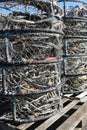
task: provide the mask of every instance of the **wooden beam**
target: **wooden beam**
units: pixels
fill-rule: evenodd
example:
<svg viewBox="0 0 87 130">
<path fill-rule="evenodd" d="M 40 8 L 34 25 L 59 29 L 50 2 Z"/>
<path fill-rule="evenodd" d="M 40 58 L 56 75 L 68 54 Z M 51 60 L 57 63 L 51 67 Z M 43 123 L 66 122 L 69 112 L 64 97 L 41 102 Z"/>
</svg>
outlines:
<svg viewBox="0 0 87 130">
<path fill-rule="evenodd" d="M 21 130 L 25 130 L 34 124 L 34 122 L 32 123 L 25 123 L 18 126 L 17 129 Z"/>
<path fill-rule="evenodd" d="M 74 94 L 64 94 L 64 97 L 69 97 L 73 95 Z"/>
<path fill-rule="evenodd" d="M 59 126 L 56 130 L 74 130 L 77 125 L 78 125 L 81 120 L 83 120 L 84 117 L 87 116 L 87 102 L 85 102 L 75 113 L 66 120 L 63 124 Z"/>
<path fill-rule="evenodd" d="M 87 96 L 86 96 L 81 99 L 79 100 L 82 102 L 86 102 L 87 100 Z"/>
<path fill-rule="evenodd" d="M 82 128 L 76 128 L 73 130 L 82 130 Z"/>
<path fill-rule="evenodd" d="M 75 97 L 76 98 L 80 99 L 87 95 L 87 91 L 84 91 L 84 92 L 80 94 Z"/>
<path fill-rule="evenodd" d="M 70 100 L 67 98 L 63 98 L 62 101 L 63 104 L 68 101 Z"/>
</svg>

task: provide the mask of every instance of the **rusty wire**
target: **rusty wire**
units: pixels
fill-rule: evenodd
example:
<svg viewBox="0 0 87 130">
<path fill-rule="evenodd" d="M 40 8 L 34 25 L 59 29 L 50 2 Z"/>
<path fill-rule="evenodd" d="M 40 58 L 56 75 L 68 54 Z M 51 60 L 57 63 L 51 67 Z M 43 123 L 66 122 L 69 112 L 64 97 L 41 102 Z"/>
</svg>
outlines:
<svg viewBox="0 0 87 130">
<path fill-rule="evenodd" d="M 51 116 L 60 111 L 62 107 L 61 94 L 61 74 L 62 52 L 62 39 L 63 35 L 62 26 L 62 8 L 59 7 L 57 1 L 43 0 L 45 1 L 37 0 L 29 0 L 12 1 L 14 0 L 9 1 L 0 1 L 1 3 L 0 8 L 10 11 L 8 14 L 1 14 L 0 17 L 0 54 L 0 96 L 6 98 L 4 101 L 8 99 L 9 101 L 7 108 L 0 117 L 0 120 L 14 122 L 28 122 L 40 120 L 45 119 Z"/>
<path fill-rule="evenodd" d="M 86 34 L 87 30 L 87 3 L 86 3 L 83 1 L 74 0 L 70 1 L 71 0 L 65 0 L 64 2 L 62 1 L 64 5 L 64 14 L 63 18 L 64 28 L 63 27 L 64 35 L 64 44 L 63 49 L 64 55 L 63 72 L 63 77 L 64 81 L 63 86 L 63 92 L 66 93 L 71 93 L 83 91 L 86 89 L 87 89 L 86 81 L 87 77 L 87 63 L 86 65 L 87 57 L 87 38 Z"/>
</svg>

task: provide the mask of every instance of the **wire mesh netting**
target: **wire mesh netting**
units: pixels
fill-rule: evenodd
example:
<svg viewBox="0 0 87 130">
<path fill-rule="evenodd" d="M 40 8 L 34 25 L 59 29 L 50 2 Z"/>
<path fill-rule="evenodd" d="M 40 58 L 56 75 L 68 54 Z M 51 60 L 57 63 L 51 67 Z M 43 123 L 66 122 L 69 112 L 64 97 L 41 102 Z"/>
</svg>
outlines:
<svg viewBox="0 0 87 130">
<path fill-rule="evenodd" d="M 45 119 L 51 116 L 60 111 L 62 107 L 61 94 L 61 80 L 62 46 L 63 33 L 62 28 L 62 8 L 58 5 L 57 1 L 43 0 L 44 1 L 38 0 L 22 0 L 18 1 L 14 0 L 5 0 L 0 2 L 0 7 L 3 13 L 0 14 L 0 90 L 1 102 L 4 97 L 4 102 L 8 100 L 7 110 L 3 107 L 5 110 L 0 116 L 0 120 L 14 122 L 30 122 Z"/>
<path fill-rule="evenodd" d="M 63 76 L 64 79 L 63 84 L 63 92 L 77 92 L 82 91 L 86 89 L 87 89 L 86 80 L 87 76 L 86 69 L 86 56 L 87 58 L 86 50 L 87 48 L 86 43 L 87 38 L 86 34 L 87 30 L 87 3 L 84 2 L 86 1 L 71 0 L 73 1 L 67 0 L 64 1 L 60 0 L 60 2 L 63 2 L 64 12 L 63 20 L 64 26 L 63 30 L 64 32 L 64 44 L 63 49 L 64 55 L 64 62 L 63 71 L 64 69 Z"/>
<path fill-rule="evenodd" d="M 62 8 L 59 7 L 57 3 L 57 1 L 52 1 L 48 0 L 46 1 L 36 0 L 30 1 L 32 0 L 25 0 L 27 1 L 23 0 L 24 1 L 20 0 L 22 1 L 14 1 L 8 2 L 10 1 L 4 1 L 6 2 L 1 1 L 1 5 L 0 7 L 5 9 L 9 11 L 9 13 L 4 15 L 3 13 L 0 17 L 1 19 L 1 26 L 2 30 L 4 27 L 4 29 L 11 28 L 9 29 L 16 28 L 26 28 L 24 27 L 30 28 L 28 27 L 35 28 L 49 28 L 47 29 L 52 28 L 57 30 L 60 29 L 61 31 L 62 22 L 61 20 Z"/>
<path fill-rule="evenodd" d="M 2 68 L 1 75 L 1 94 L 13 95 L 16 94 L 16 95 L 32 93 L 32 94 L 34 93 L 38 93 L 47 91 L 54 90 L 57 88 L 58 89 L 60 89 L 61 79 L 60 80 L 61 72 L 60 67 L 61 63 L 60 62 L 58 63 L 54 62 L 56 63 L 42 64 L 38 64 L 19 66 L 8 67 Z"/>
<path fill-rule="evenodd" d="M 0 115 L 0 120 L 13 122 L 13 120 L 16 122 L 21 122 L 19 123 L 28 122 L 36 121 L 40 120 L 45 119 L 55 114 L 59 111 L 60 111 L 60 104 L 62 105 L 60 101 L 61 95 L 60 97 L 60 93 L 58 93 L 58 90 L 54 90 L 47 92 L 38 94 L 34 94 L 18 96 L 14 97 L 15 96 L 11 97 L 8 97 L 9 101 L 9 105 L 8 103 L 7 108 L 5 112 L 2 112 L 4 113 Z M 4 110 L 4 107 L 3 108 Z"/>
<path fill-rule="evenodd" d="M 87 39 L 81 38 L 76 37 L 78 38 L 74 37 L 76 38 L 71 37 L 73 38 L 67 39 L 66 39 L 65 43 L 66 42 L 63 48 L 64 52 L 65 52 L 65 54 L 69 56 L 69 55 L 72 56 L 82 56 L 80 55 L 84 56 L 87 55 Z"/>
<path fill-rule="evenodd" d="M 14 0 L 0 0 L 0 7 L 1 11 L 0 18 L 0 102 L 9 102 L 5 109 L 3 105 L 3 113 L 0 107 L 1 114 L 0 115 L 0 120 L 12 122 L 30 122 L 45 119 L 51 116 L 60 111 L 62 107 L 61 92 L 61 87 L 64 93 L 74 93 L 78 92 L 83 91 L 87 88 L 87 62 L 86 64 L 87 58 L 87 3 L 83 1 L 77 0 L 22 0 L 18 1 Z M 63 60 L 61 59 L 63 55 Z"/>
<path fill-rule="evenodd" d="M 1 36 L 0 52 L 0 58 L 2 63 L 2 61 L 13 62 L 24 62 L 24 61 L 28 62 L 33 61 L 31 62 L 36 61 L 38 62 L 39 60 L 41 61 L 50 60 L 54 60 L 49 58 L 52 57 L 53 57 L 55 61 L 61 57 L 60 50 L 62 53 L 62 38 L 61 34 L 58 34 L 58 32 L 54 32 L 54 33 L 50 31 L 50 33 L 42 30 L 42 32 L 38 32 L 37 33 L 37 30 L 33 30 L 34 31 L 36 32 L 28 33 L 28 31 L 32 31 L 30 30 L 25 30 L 25 32 L 26 33 L 22 33 L 23 30 L 17 30 L 17 33 L 15 31 L 14 33 L 15 29 L 12 35 L 12 32 L 7 32 L 7 34 L 4 30 L 3 33 Z M 3 38 L 2 36 L 3 34 L 4 36 Z M 40 29 L 38 30 L 38 31 L 40 31 Z M 19 31 L 19 34 L 18 32 Z"/>
</svg>

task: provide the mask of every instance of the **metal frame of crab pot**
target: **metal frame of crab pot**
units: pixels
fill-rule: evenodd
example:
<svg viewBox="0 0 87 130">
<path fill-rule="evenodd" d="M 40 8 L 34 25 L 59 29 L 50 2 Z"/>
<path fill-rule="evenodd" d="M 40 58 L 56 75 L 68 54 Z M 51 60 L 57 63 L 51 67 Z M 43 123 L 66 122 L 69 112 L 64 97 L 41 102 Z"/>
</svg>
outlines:
<svg viewBox="0 0 87 130">
<path fill-rule="evenodd" d="M 53 90 L 58 89 L 59 92 L 61 88 L 61 68 L 62 60 L 60 61 L 55 60 L 57 61 L 53 61 L 38 63 L 39 62 L 35 63 L 15 63 L 17 64 L 11 63 L 5 63 L 0 65 L 1 71 L 1 77 L 2 82 L 0 95 L 17 95 L 35 94 L 35 93 L 39 94 L 43 92 L 44 93 Z M 43 74 L 41 74 L 37 73 L 39 72 Z M 32 90 L 30 89 L 31 87 L 32 89 Z M 45 72 L 48 71 L 50 72 Z M 34 72 L 33 70 L 34 68 Z M 26 74 L 27 72 L 27 76 Z M 53 81 L 50 81 L 51 80 Z"/>
<path fill-rule="evenodd" d="M 52 36 L 59 37 L 57 36 L 63 37 L 63 35 L 62 31 L 54 29 L 53 28 L 53 20 L 55 21 L 62 20 L 58 18 L 56 19 L 55 15 L 53 11 L 53 2 L 49 0 L 42 0 L 44 1 L 38 0 L 28 0 L 31 2 L 35 3 L 37 8 L 39 8 L 38 5 L 38 3 L 42 3 L 40 4 L 47 3 L 49 6 L 50 4 L 50 11 L 46 10 L 48 9 L 44 10 L 48 13 L 49 18 L 49 20 L 47 16 L 46 23 L 47 21 L 50 25 L 50 29 L 46 28 L 36 27 L 34 29 L 33 25 L 25 28 L 19 27 L 20 29 L 11 28 L 9 29 L 6 23 L 6 29 L 4 29 L 0 30 L 0 36 L 3 40 L 4 38 L 4 49 L 5 59 L 0 61 L 0 67 L 2 70 L 2 88 L 3 88 L 0 94 L 1 109 L 0 110 L 1 112 L 3 108 L 3 111 L 1 115 L 0 113 L 0 121 L 11 122 L 21 123 L 26 122 L 31 122 L 45 119 L 50 117 L 56 113 L 59 112 L 62 107 L 61 92 L 61 68 L 62 58 L 61 49 L 59 54 L 56 55 L 56 59 L 45 60 L 43 59 L 36 59 L 32 61 L 28 60 L 20 60 L 18 61 L 10 60 L 9 53 L 9 40 L 8 42 L 9 36 L 14 35 L 19 36 L 24 34 L 28 34 L 29 37 L 34 36 L 44 35 L 45 36 Z M 42 89 L 34 91 L 29 91 L 26 93 L 12 93 L 11 90 L 9 94 L 6 82 L 6 70 L 7 68 L 7 72 L 10 67 L 12 71 L 12 68 L 15 67 L 15 69 L 28 66 L 48 66 L 53 66 L 54 64 L 55 73 L 58 75 L 57 71 L 59 71 L 60 81 L 58 85 L 58 81 L 57 77 L 56 77 L 54 85 L 50 87 L 48 85 L 47 89 Z M 21 3 L 26 6 L 30 5 L 28 4 L 30 3 L 26 3 L 24 0 L 19 2 L 15 0 L 13 1 L 21 4 Z M 14 0 L 3 0 L 5 1 L 0 0 L 1 3 L 2 1 L 4 6 L 4 2 L 11 2 Z M 42 24 L 43 21 L 45 21 L 45 19 L 34 24 L 39 24 L 39 22 Z M 2 8 L 12 11 L 11 10 L 11 9 L 3 7 Z M 9 77 L 8 82 L 9 84 L 10 82 L 9 81 L 13 82 Z M 6 103 L 5 107 L 4 105 L 3 107 L 2 103 L 4 99 L 4 104 Z M 16 22 L 18 21 L 13 20 L 12 22 Z M 10 21 L 9 25 L 11 22 L 11 21 Z M 32 101 L 35 100 L 34 102 Z M 8 101 L 8 105 L 7 103 Z"/>
<path fill-rule="evenodd" d="M 53 92 L 56 92 L 56 96 L 48 98 L 50 97 L 47 95 L 48 99 L 49 98 L 47 102 L 46 101 L 42 103 L 46 103 L 41 106 L 37 105 L 35 106 L 35 101 L 34 104 L 32 100 L 30 103 L 30 100 L 29 102 L 30 98 L 34 97 L 34 96 L 39 97 L 33 100 L 37 100 L 36 102 L 38 105 L 37 101 L 40 100 L 42 100 L 38 98 L 40 98 L 40 95 L 44 96 L 46 93 L 45 91 L 45 93 L 43 92 L 41 93 L 41 92 L 37 94 L 38 93 L 34 93 L 34 95 L 32 95 L 32 92 L 31 94 L 21 95 L 14 95 L 0 96 L 0 97 L 4 99 L 4 103 L 5 104 L 8 99 L 9 104 L 8 102 L 8 105 L 2 106 L 3 110 L 5 109 L 6 110 L 2 112 L 4 113 L 0 115 L 0 121 L 13 122 L 19 123 L 28 122 L 37 121 L 45 119 L 50 117 L 55 114 L 59 111 L 61 110 L 62 106 L 62 104 L 60 92 L 59 91 L 59 94 L 56 89 L 54 90 L 48 91 L 47 94 L 50 94 L 52 93 L 51 97 L 53 94 Z M 48 111 L 46 114 L 46 110 L 44 112 L 42 108 L 42 112 L 41 113 L 41 109 L 40 107 L 44 108 L 44 109 L 48 109 Z M 27 109 L 27 107 L 29 104 L 31 108 L 32 106 L 31 111 L 29 110 L 31 109 Z M 25 118 L 21 118 L 23 116 L 23 112 L 24 112 Z M 26 107 L 21 110 L 24 106 L 23 105 L 23 102 L 25 106 Z M 39 111 L 39 115 L 38 112 L 36 112 L 36 110 Z M 25 102 L 23 99 L 23 98 L 25 99 L 26 98 Z M 47 108 L 44 107 L 48 107 L 47 106 L 49 105 L 49 107 Z M 30 114 L 30 116 L 28 116 L 29 112 Z M 15 102 L 19 101 L 19 103 L 18 103 Z M 44 100 L 45 100 L 45 98 L 46 96 L 45 95 Z M 42 101 L 38 102 L 40 103 Z M 23 111 L 24 109 L 26 110 L 24 111 Z M 19 113 L 16 112 L 20 111 L 19 112 Z M 20 105 L 20 102 L 22 102 L 21 103 Z M 57 94 L 58 93 L 58 97 Z M 3 98 L 7 98 L 5 99 Z M 26 102 L 26 106 L 25 104 Z M 50 106 L 49 104 L 50 102 Z M 21 105 L 22 105 L 22 106 L 19 106 Z M 35 112 L 34 110 L 35 108 Z M 32 117 L 31 115 L 32 113 Z M 28 98 L 29 97 L 29 100 Z M 54 101 L 51 101 L 52 100 Z M 38 114 L 35 114 L 36 113 Z M 22 113 L 22 116 L 21 115 Z M 26 116 L 27 115 L 27 118 Z"/>
<path fill-rule="evenodd" d="M 84 63 L 85 66 L 86 64 L 87 54 L 83 53 L 84 54 L 80 53 L 82 54 L 78 53 L 80 54 L 76 53 L 78 54 L 69 54 L 68 52 L 68 48 L 67 50 L 68 46 L 67 40 L 72 39 L 70 40 L 75 39 L 75 40 L 79 39 L 83 42 L 82 43 L 85 41 L 87 41 L 87 37 L 85 36 L 68 36 L 70 37 L 66 36 L 68 37 L 64 37 L 64 43 L 63 41 L 64 45 L 63 43 L 64 50 L 63 57 L 63 65 L 62 80 L 63 84 L 62 89 L 63 93 L 78 93 L 86 90 L 87 88 L 79 90 L 75 88 L 74 90 L 74 88 L 70 86 L 70 83 L 66 88 L 65 84 L 67 80 L 68 82 L 69 77 L 70 78 L 74 80 L 74 78 L 80 78 L 78 77 L 84 78 L 84 76 L 86 76 L 85 79 L 87 76 L 87 75 L 86 71 L 79 72 L 79 70 L 77 73 L 73 72 L 73 74 L 71 71 L 70 73 L 66 71 L 67 67 L 66 63 L 68 63 L 66 61 L 71 58 L 72 65 L 74 63 L 76 59 L 79 60 L 77 59 L 81 59 Z M 86 31 L 85 34 L 87 33 Z M 81 64 L 83 65 L 83 63 Z M 73 71 L 73 69 L 71 70 Z M 85 61 L 84 60 L 85 58 Z M 84 83 L 85 85 L 85 82 Z"/>
<path fill-rule="evenodd" d="M 66 73 L 66 59 L 73 58 L 78 58 L 76 59 L 80 58 L 82 59 L 87 57 L 87 54 L 83 53 L 85 54 L 76 53 L 76 55 L 74 52 L 70 54 L 68 52 L 68 44 L 71 44 L 66 41 L 71 40 L 72 43 L 73 41 L 72 39 L 76 40 L 80 39 L 81 42 L 83 42 L 87 40 L 87 30 L 84 25 L 83 27 L 80 26 L 76 27 L 75 24 L 73 26 L 73 23 L 77 23 L 83 22 L 85 26 L 87 23 L 87 18 L 83 16 L 76 16 L 73 14 L 72 14 L 73 16 L 66 15 L 69 13 L 67 13 L 66 4 L 69 2 L 73 3 L 73 2 L 82 4 L 86 6 L 87 4 L 87 3 L 81 0 L 58 0 L 58 2 L 62 2 L 64 6 L 63 5 L 64 9 L 63 24 L 67 25 L 66 26 L 63 30 L 64 30 L 63 48 L 63 65 L 62 80 L 63 84 L 62 89 L 63 93 L 78 93 L 85 90 L 85 89 L 80 90 L 72 88 L 69 83 L 67 88 L 65 85 L 67 79 L 68 80 L 69 78 L 73 78 L 77 77 L 76 78 L 87 76 L 87 73 L 85 72 L 78 72 L 77 74 L 73 72 L 74 73 L 69 72 L 71 73 Z M 75 7 L 72 3 L 72 8 L 76 8 Z M 70 22 L 72 22 L 71 24 L 70 26 Z M 73 68 L 72 71 L 74 71 Z M 73 60 L 72 63 L 73 65 Z M 69 24 L 69 28 L 68 26 Z"/>
<path fill-rule="evenodd" d="M 41 120 L 45 119 L 50 117 L 56 113 L 59 112 L 62 107 L 61 92 L 61 81 L 59 85 L 55 82 L 55 86 L 53 87 L 47 88 L 46 90 L 30 91 L 28 93 L 24 94 L 17 94 L 7 93 L 6 82 L 6 69 L 14 67 L 21 67 L 37 65 L 39 66 L 40 65 L 44 66 L 47 65 L 58 65 L 61 71 L 61 67 L 62 59 L 60 54 L 59 59 L 53 60 L 48 61 L 50 60 L 44 61 L 44 60 L 26 61 L 9 61 L 8 50 L 8 37 L 10 34 L 14 34 L 16 35 L 20 34 L 29 33 L 30 37 L 32 34 L 33 36 L 37 34 L 43 33 L 45 36 L 46 34 L 53 35 L 58 35 L 62 36 L 64 34 L 62 33 L 54 30 L 36 29 L 26 29 L 20 30 L 21 29 L 17 30 L 0 30 L 0 36 L 4 38 L 4 42 L 6 58 L 5 61 L 1 61 L 0 64 L 0 68 L 2 68 L 2 82 L 3 84 L 1 85 L 6 87 L 3 87 L 3 92 L 0 93 L 0 97 L 6 99 L 6 101 L 9 100 L 9 101 L 8 105 L 6 105 L 7 107 L 0 117 L 0 121 L 11 122 L 18 122 L 20 123 L 25 122 L 29 122 Z M 21 116 L 17 116 L 17 109 L 16 98 L 19 98 L 20 100 L 19 102 L 24 99 L 22 98 L 29 97 L 36 95 L 36 97 L 40 97 L 38 96 L 43 95 L 53 92 L 52 93 L 55 91 L 56 96 L 53 97 L 48 100 L 51 102 L 50 105 L 50 111 L 52 108 L 52 110 L 51 114 L 48 110 L 47 114 L 43 113 L 37 116 L 37 115 L 27 117 L 27 118 L 21 118 Z M 29 112 L 30 111 L 25 111 L 25 117 L 27 112 Z M 21 115 L 22 113 L 22 109 L 21 111 L 21 113 L 18 114 Z M 61 73 L 60 74 L 60 79 L 61 77 Z M 55 71 L 57 71 L 56 69 L 55 67 Z M 56 106 L 56 110 L 54 109 Z M 36 113 L 34 112 L 33 112 L 34 114 Z M 27 102 L 26 105 L 27 107 Z M 47 105 L 49 104 L 48 102 Z M 4 105 L 3 108 L 4 110 Z M 18 107 L 20 108 L 20 106 Z M 45 105 L 44 107 L 46 107 Z M 10 114 L 10 118 L 9 116 Z M 5 103 L 5 100 L 4 101 Z"/>
<path fill-rule="evenodd" d="M 49 30 L 45 29 L 35 29 L 29 28 L 31 29 L 22 29 L 24 30 L 19 29 L 15 30 L 16 29 L 12 30 L 3 30 L 5 31 L 1 30 L 0 31 L 0 36 L 3 40 L 3 44 L 2 42 L 3 46 L 4 52 L 3 51 L 4 55 L 3 58 L 4 56 L 3 60 L 1 56 L 1 58 L 2 60 L 0 61 L 4 62 L 21 62 L 23 61 L 19 59 L 19 61 L 16 59 L 15 60 L 11 59 L 11 53 L 14 53 L 15 54 L 13 50 L 12 49 L 13 46 L 10 45 L 9 39 L 9 35 L 11 37 L 12 35 L 19 36 L 20 39 L 20 35 L 24 35 L 23 34 L 27 36 L 27 37 L 31 39 L 32 38 L 33 40 L 35 36 L 39 38 L 37 40 L 41 38 L 42 36 L 44 40 L 44 36 L 45 36 L 47 37 L 48 35 L 48 38 L 52 37 L 56 37 L 57 42 L 59 42 L 58 39 L 58 37 L 61 37 L 62 40 L 62 35 L 64 34 L 55 30 L 53 30 L 47 29 Z M 53 44 L 48 46 L 53 46 L 54 44 L 54 48 L 57 49 L 59 48 L 57 47 L 56 47 L 54 43 L 51 43 Z M 26 46 L 26 44 L 24 43 L 23 44 L 25 48 Z M 42 41 L 40 39 L 40 45 Z M 44 41 L 42 45 L 45 46 L 44 43 Z M 39 58 L 38 62 L 40 62 L 39 60 L 41 59 Z M 46 40 L 46 44 L 48 43 Z M 12 42 L 10 43 L 13 45 Z M 57 54 L 60 55 L 61 57 L 61 54 Z M 37 46 L 39 44 L 38 42 Z M 60 44 L 62 43 L 57 43 Z M 13 52 L 8 52 L 11 51 Z M 19 39 L 18 41 L 20 41 Z M 26 43 L 28 44 L 30 43 Z M 32 48 L 33 50 L 33 47 Z"/>
</svg>

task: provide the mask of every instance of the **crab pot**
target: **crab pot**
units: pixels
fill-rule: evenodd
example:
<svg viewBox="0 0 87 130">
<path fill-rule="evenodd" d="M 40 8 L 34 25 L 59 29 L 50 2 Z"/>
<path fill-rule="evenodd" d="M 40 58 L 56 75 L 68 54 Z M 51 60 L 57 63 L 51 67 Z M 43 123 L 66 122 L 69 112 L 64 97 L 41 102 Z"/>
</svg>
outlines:
<svg viewBox="0 0 87 130">
<path fill-rule="evenodd" d="M 77 37 L 81 37 L 86 36 L 87 28 L 86 29 L 87 24 L 86 26 L 87 20 L 87 2 L 86 4 L 85 0 L 81 1 L 83 0 L 80 1 L 76 0 L 66 0 L 62 1 L 64 0 L 59 0 L 59 2 L 63 3 L 61 4 L 64 9 L 63 14 L 64 12 L 63 16 L 63 20 L 64 28 L 63 28 L 65 35 L 65 37 L 70 37 L 74 36 Z"/>
<path fill-rule="evenodd" d="M 64 44 L 63 49 L 64 55 L 69 57 L 70 55 L 70 57 L 81 56 L 86 56 L 87 54 L 87 38 L 85 37 L 86 38 L 82 37 L 84 38 L 80 37 L 68 37 L 70 38 L 66 37 L 68 38 L 64 38 Z"/>
<path fill-rule="evenodd" d="M 22 94 L 23 96 L 23 94 L 34 93 L 39 93 L 43 91 L 43 92 L 55 89 L 55 88 L 60 89 L 61 81 L 61 62 L 63 61 L 53 61 L 55 62 L 50 62 L 46 63 L 48 62 L 34 64 L 30 64 L 24 65 L 22 63 L 22 66 L 13 66 L 11 65 L 13 64 L 9 64 L 12 66 L 5 67 L 2 68 L 1 79 L 1 94 L 10 95 Z"/>
<path fill-rule="evenodd" d="M 87 7 L 87 2 L 84 0 L 79 0 L 81 1 L 77 0 L 63 0 L 65 1 L 61 0 L 58 0 L 59 4 L 61 1 L 61 4 L 63 8 L 63 13 L 64 17 L 71 18 L 69 17 L 74 18 L 78 18 L 78 19 L 82 18 L 86 18 L 87 14 L 86 5 Z"/>
<path fill-rule="evenodd" d="M 65 74 L 68 75 L 76 75 L 80 74 L 84 75 L 87 74 L 87 65 L 86 60 L 87 62 L 87 56 L 83 56 L 79 57 L 68 57 L 64 59 L 65 67 Z"/>
<path fill-rule="evenodd" d="M 78 93 L 86 90 L 87 88 L 87 75 L 74 75 L 68 76 L 68 75 L 64 77 L 63 80 L 63 84 L 62 89 L 63 93 Z"/>
<path fill-rule="evenodd" d="M 87 88 L 87 66 L 86 62 L 87 60 L 87 56 L 83 56 L 79 57 L 68 57 L 64 58 L 64 67 L 63 78 L 62 82 L 63 80 L 63 85 L 62 87 L 63 93 L 77 93 L 83 91 L 85 91 Z"/>
<path fill-rule="evenodd" d="M 8 95 L 9 102 L 10 103 L 4 106 L 3 107 L 3 112 L 0 116 L 0 120 L 2 121 L 13 122 L 20 123 L 27 122 L 31 122 L 45 119 L 50 117 L 57 113 L 61 110 L 62 106 L 61 97 L 60 92 L 57 89 L 50 91 L 38 94 L 38 93 L 26 95 L 18 96 L 19 95 L 15 96 L 11 96 L 9 97 Z M 4 110 L 6 107 L 7 109 L 4 112 Z"/>
<path fill-rule="evenodd" d="M 3 111 L 0 115 L 0 121 L 13 122 L 23 123 L 24 122 L 31 122 L 41 120 L 50 117 L 61 110 L 62 106 L 61 95 L 61 78 L 62 56 L 62 42 L 63 36 L 62 27 L 62 19 L 61 21 L 63 10 L 58 5 L 57 1 L 45 0 L 24 0 L 20 1 L 12 0 L 6 0 L 2 1 L 0 1 L 1 8 L 7 11 L 7 14 L 1 14 L 0 17 L 0 54 L 0 93 L 1 101 L 4 99 L 4 102 L 8 101 L 9 103 L 3 106 Z"/>
<path fill-rule="evenodd" d="M 43 0 L 33 0 L 35 1 L 27 0 L 19 1 L 13 0 L 9 1 L 11 0 L 3 0 L 5 1 L 0 1 L 1 7 L 7 11 L 7 14 L 1 14 L 0 17 L 1 24 L 0 28 L 3 30 L 4 29 L 11 28 L 9 29 L 21 28 L 19 29 L 24 28 L 41 28 L 39 29 L 44 28 L 48 29 L 47 28 L 58 30 L 59 28 L 61 31 L 62 21 L 61 23 L 62 8 L 60 8 L 60 7 L 56 1 L 47 0 L 41 1 Z M 21 6 L 18 5 L 21 4 Z M 9 3 L 10 1 L 10 5 Z"/>
<path fill-rule="evenodd" d="M 1 106 L 0 108 L 2 108 L 2 104 L 3 106 L 3 112 L 0 116 L 0 121 L 11 122 L 18 123 L 31 122 L 41 120 L 43 120 L 50 117 L 59 112 L 62 108 L 61 89 L 61 61 L 58 62 L 57 60 L 55 61 L 51 61 L 47 63 L 47 61 L 43 63 L 33 63 L 25 65 L 26 64 L 21 64 L 21 66 L 17 64 L 13 65 L 12 63 L 4 65 L 2 68 L 2 90 L 0 94 L 1 100 Z M 4 99 L 4 105 L 2 103 L 2 99 Z M 8 100 L 8 104 L 7 102 Z"/>
<path fill-rule="evenodd" d="M 59 60 L 61 56 L 62 50 L 62 41 L 63 33 L 62 33 L 58 31 L 46 30 L 34 29 L 14 30 L 16 29 L 12 30 L 1 31 L 1 35 L 0 54 L 0 61 L 3 62 L 23 62 L 44 61 L 50 59 L 57 59 Z"/>
<path fill-rule="evenodd" d="M 63 79 L 63 85 L 62 87 L 63 93 L 77 93 L 83 91 L 85 91 L 87 88 L 87 67 L 86 69 L 87 65 L 86 63 L 87 59 L 87 57 L 85 54 L 84 56 L 84 52 L 82 55 L 80 54 L 76 56 L 75 51 L 68 50 L 71 52 L 75 52 L 74 53 L 70 55 L 66 55 L 68 56 L 64 58 L 64 64 Z M 77 52 L 79 51 L 81 53 L 79 49 Z"/>
<path fill-rule="evenodd" d="M 64 59 L 63 66 L 63 72 L 62 70 L 63 76 L 63 92 L 68 93 L 75 93 L 80 91 L 84 91 L 86 88 L 86 77 L 87 73 L 86 69 L 87 55 L 86 51 L 87 47 L 86 48 L 87 38 L 86 34 L 87 30 L 86 26 L 87 22 L 87 3 L 83 0 L 84 1 L 72 0 L 68 0 L 62 1 L 64 0 L 59 0 L 60 3 L 61 1 L 63 6 L 62 6 L 64 10 L 63 19 L 63 23 L 64 27 L 63 29 L 64 33 L 63 46 L 63 61 Z"/>
</svg>

